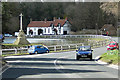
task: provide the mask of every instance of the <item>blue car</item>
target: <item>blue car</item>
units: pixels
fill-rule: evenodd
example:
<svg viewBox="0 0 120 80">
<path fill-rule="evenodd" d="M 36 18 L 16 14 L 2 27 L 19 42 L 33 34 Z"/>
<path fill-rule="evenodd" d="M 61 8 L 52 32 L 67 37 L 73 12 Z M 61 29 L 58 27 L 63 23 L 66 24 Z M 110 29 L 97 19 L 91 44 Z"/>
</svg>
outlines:
<svg viewBox="0 0 120 80">
<path fill-rule="evenodd" d="M 81 58 L 90 58 L 91 61 L 92 59 L 92 51 L 94 50 L 91 50 L 91 46 L 81 46 L 77 49 L 79 50 L 76 50 L 76 60 L 79 60 Z"/>
<path fill-rule="evenodd" d="M 12 37 L 12 35 L 10 34 L 4 34 L 5 37 Z"/>
<path fill-rule="evenodd" d="M 3 42 L 4 38 L 4 37 L 1 33 L 0 35 L 0 42 Z"/>
<path fill-rule="evenodd" d="M 28 53 L 31 54 L 46 53 L 49 53 L 49 49 L 47 47 L 40 45 L 35 45 L 33 46 L 32 46 L 28 49 Z"/>
</svg>

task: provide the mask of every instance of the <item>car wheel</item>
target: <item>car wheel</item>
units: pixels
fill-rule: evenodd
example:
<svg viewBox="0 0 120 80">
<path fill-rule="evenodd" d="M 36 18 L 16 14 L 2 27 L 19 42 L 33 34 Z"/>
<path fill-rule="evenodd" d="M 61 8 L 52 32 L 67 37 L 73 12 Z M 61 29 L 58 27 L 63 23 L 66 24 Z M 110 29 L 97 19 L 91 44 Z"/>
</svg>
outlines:
<svg viewBox="0 0 120 80">
<path fill-rule="evenodd" d="M 46 52 L 47 53 L 49 53 L 48 49 Z"/>
<path fill-rule="evenodd" d="M 90 60 L 92 60 L 92 54 L 90 57 Z"/>
<path fill-rule="evenodd" d="M 38 54 L 37 50 L 36 52 L 35 50 L 35 54 Z"/>
<path fill-rule="evenodd" d="M 76 60 L 79 60 L 79 56 L 76 56 Z"/>
<path fill-rule="evenodd" d="M 28 53 L 31 55 L 32 55 L 32 53 Z"/>
</svg>

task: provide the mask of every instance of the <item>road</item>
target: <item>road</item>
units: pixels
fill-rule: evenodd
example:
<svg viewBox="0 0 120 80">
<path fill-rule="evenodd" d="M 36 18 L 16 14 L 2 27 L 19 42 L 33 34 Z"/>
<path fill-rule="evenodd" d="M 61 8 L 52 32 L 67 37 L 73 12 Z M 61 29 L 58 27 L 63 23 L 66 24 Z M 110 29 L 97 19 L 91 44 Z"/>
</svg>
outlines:
<svg viewBox="0 0 120 80">
<path fill-rule="evenodd" d="M 22 80 L 26 78 L 118 78 L 118 71 L 119 70 L 108 67 L 107 68 L 107 64 L 101 65 L 102 64 L 97 64 L 95 58 L 105 52 L 106 52 L 106 48 L 104 47 L 100 47 L 102 48 L 97 48 L 93 49 L 93 59 L 92 61 L 86 60 L 81 60 L 79 61 L 75 59 L 75 51 L 63 52 L 52 53 L 44 54 L 31 55 L 17 56 L 6 57 L 6 59 L 9 63 L 10 67 L 4 72 L 3 71 L 2 77 L 5 78 L 13 78 L 17 79 L 18 78 L 22 78 Z"/>
<path fill-rule="evenodd" d="M 120 41 L 120 37 L 113 37 L 110 39 L 114 40 L 119 43 Z"/>
</svg>

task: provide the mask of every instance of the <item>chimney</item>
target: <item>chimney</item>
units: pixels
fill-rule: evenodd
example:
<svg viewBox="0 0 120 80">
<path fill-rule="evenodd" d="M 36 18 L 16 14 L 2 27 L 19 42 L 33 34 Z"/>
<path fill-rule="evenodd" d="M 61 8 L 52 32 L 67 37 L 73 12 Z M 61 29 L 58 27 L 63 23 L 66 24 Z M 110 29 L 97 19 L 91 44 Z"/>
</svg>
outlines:
<svg viewBox="0 0 120 80">
<path fill-rule="evenodd" d="M 32 18 L 30 18 L 30 23 L 32 20 Z"/>
<path fill-rule="evenodd" d="M 54 22 L 56 18 L 54 16 L 53 20 Z"/>
<path fill-rule="evenodd" d="M 69 19 L 66 17 L 65 20 L 66 21 Z"/>
<path fill-rule="evenodd" d="M 46 24 L 47 20 L 45 17 L 45 22 Z"/>
<path fill-rule="evenodd" d="M 45 23 L 47 20 L 47 18 L 45 18 Z"/>
<path fill-rule="evenodd" d="M 58 19 L 60 20 L 60 16 Z"/>
</svg>

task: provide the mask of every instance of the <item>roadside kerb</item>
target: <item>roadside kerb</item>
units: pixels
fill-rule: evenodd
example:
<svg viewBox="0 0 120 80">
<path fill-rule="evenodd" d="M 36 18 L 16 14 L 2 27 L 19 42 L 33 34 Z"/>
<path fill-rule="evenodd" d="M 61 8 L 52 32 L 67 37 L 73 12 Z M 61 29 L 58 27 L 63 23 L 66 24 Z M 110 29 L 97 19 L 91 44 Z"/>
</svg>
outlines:
<svg viewBox="0 0 120 80">
<path fill-rule="evenodd" d="M 114 68 L 115 69 L 119 69 L 118 66 L 119 65 L 109 64 L 106 62 L 100 60 L 100 56 L 98 56 L 95 58 L 95 62 L 102 65 L 107 65 L 107 67 Z"/>
</svg>

